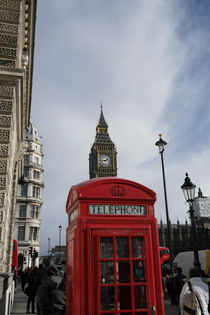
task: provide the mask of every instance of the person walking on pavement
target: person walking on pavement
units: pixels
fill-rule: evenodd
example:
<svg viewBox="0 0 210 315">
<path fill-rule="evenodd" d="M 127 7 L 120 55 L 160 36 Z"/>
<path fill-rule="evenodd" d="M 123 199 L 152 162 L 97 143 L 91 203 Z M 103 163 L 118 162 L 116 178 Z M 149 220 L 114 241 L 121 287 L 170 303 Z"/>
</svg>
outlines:
<svg viewBox="0 0 210 315">
<path fill-rule="evenodd" d="M 47 278 L 43 279 L 43 280 L 40 286 L 38 287 L 36 296 L 37 306 L 38 315 L 50 315 L 65 314 L 65 303 L 62 310 L 61 304 L 66 302 L 63 297 L 60 297 L 60 292 L 55 292 L 56 289 L 57 291 L 62 283 L 62 277 L 58 276 L 58 274 L 57 270 L 54 266 L 50 266 L 47 270 Z M 56 302 L 56 298 L 58 300 L 57 301 L 60 306 L 59 310 L 58 311 L 57 309 L 55 313 Z M 64 313 L 63 311 L 64 308 Z"/>
<path fill-rule="evenodd" d="M 24 292 L 25 287 L 26 283 L 28 280 L 28 270 L 26 269 L 22 271 L 20 275 L 20 279 L 19 277 L 21 284 L 22 292 Z"/>
<path fill-rule="evenodd" d="M 183 279 L 184 279 L 188 278 L 182 273 L 182 269 L 181 267 L 177 267 L 177 273 L 174 279 L 175 285 L 175 291 L 176 303 L 179 304 L 180 295 L 183 287 L 185 283 Z"/>
<path fill-rule="evenodd" d="M 189 276 L 190 280 L 188 281 L 191 283 L 192 289 L 196 296 L 198 300 L 201 310 L 200 314 L 207 315 L 209 314 L 208 310 L 209 296 L 208 285 L 202 281 L 201 277 L 201 273 L 199 269 L 197 268 L 191 268 L 189 272 Z M 185 314 L 184 313 L 184 305 L 186 297 L 186 295 L 190 294 L 190 288 L 188 283 L 186 282 L 182 289 L 180 297 L 180 309 L 181 315 Z"/>
<path fill-rule="evenodd" d="M 31 307 L 31 313 L 34 314 L 35 312 L 35 305 L 36 287 L 36 281 L 35 283 L 36 276 L 38 269 L 37 267 L 34 267 L 30 272 L 28 281 L 28 285 L 26 293 L 28 297 L 28 299 L 26 309 L 26 313 L 30 313 L 30 305 Z"/>
</svg>

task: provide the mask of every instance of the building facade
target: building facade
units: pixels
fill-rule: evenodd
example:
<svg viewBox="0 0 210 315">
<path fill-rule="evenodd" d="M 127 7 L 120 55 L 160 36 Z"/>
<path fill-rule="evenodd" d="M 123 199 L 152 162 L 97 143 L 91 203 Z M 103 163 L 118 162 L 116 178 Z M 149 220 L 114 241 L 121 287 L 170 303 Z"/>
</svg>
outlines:
<svg viewBox="0 0 210 315">
<path fill-rule="evenodd" d="M 98 124 L 96 128 L 96 136 L 89 155 L 89 172 L 90 178 L 103 177 L 113 176 L 117 176 L 117 153 L 115 144 L 112 141 L 109 136 L 108 130 L 108 126 L 105 120 L 103 113 L 102 106 L 101 107 L 101 111 L 99 120 Z"/>
<path fill-rule="evenodd" d="M 17 192 L 16 208 L 15 231 L 15 238 L 18 242 L 18 262 L 19 268 L 24 269 L 33 265 L 38 265 L 38 260 L 40 249 L 40 235 L 41 213 L 42 200 L 43 178 L 43 168 L 42 164 L 43 158 L 43 153 L 41 140 L 37 128 L 32 124 L 30 124 L 26 133 L 26 150 L 24 154 L 23 175 L 19 181 Z"/>
<path fill-rule="evenodd" d="M 24 133 L 29 124 L 31 103 L 34 46 L 36 11 L 36 0 L 1 0 L 0 3 L 0 272 L 11 272 L 12 248 L 14 235 L 15 207 L 17 182 L 22 174 L 22 158 L 24 150 Z"/>
</svg>

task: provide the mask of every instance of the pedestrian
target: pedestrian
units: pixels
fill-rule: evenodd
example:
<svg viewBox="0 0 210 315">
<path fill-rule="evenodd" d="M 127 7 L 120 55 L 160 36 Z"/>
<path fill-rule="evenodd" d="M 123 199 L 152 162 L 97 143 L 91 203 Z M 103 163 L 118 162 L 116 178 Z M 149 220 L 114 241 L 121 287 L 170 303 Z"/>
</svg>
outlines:
<svg viewBox="0 0 210 315">
<path fill-rule="evenodd" d="M 177 273 L 174 279 L 175 295 L 176 303 L 179 304 L 180 295 L 183 287 L 185 283 L 186 282 L 182 279 L 186 279 L 187 277 L 182 273 L 182 269 L 181 267 L 177 267 Z"/>
<path fill-rule="evenodd" d="M 28 286 L 25 290 L 25 292 L 28 297 L 26 309 L 26 313 L 30 313 L 30 305 L 31 307 L 31 313 L 34 314 L 35 312 L 35 304 L 36 288 L 36 284 L 35 280 L 36 278 L 36 274 L 38 270 L 37 266 L 36 268 L 35 266 L 30 272 L 28 280 Z"/>
<path fill-rule="evenodd" d="M 58 272 L 56 268 L 54 266 L 50 266 L 47 270 L 47 276 L 42 282 L 40 286 L 38 287 L 36 296 L 37 306 L 38 315 L 53 315 L 55 314 L 53 308 L 54 308 L 53 301 L 51 295 L 52 292 L 58 288 L 62 281 L 62 277 L 58 276 Z"/>
<path fill-rule="evenodd" d="M 189 281 L 185 283 L 182 289 L 180 297 L 180 309 L 181 315 L 188 314 L 186 313 L 185 312 L 185 308 L 186 310 L 185 304 L 188 299 L 189 302 L 189 296 L 192 296 L 191 292 L 191 288 L 193 289 L 192 290 L 195 294 L 198 301 L 200 310 L 200 314 L 206 315 L 209 314 L 208 309 L 209 298 L 208 285 L 202 281 L 201 277 L 201 273 L 199 269 L 197 268 L 191 268 L 189 272 Z M 193 308 L 196 305 L 192 305 Z"/>
<path fill-rule="evenodd" d="M 24 292 L 26 283 L 27 283 L 28 279 L 28 270 L 26 269 L 22 271 L 20 275 L 20 280 L 21 284 L 22 292 Z"/>
<path fill-rule="evenodd" d="M 51 291 L 50 295 L 52 302 L 52 306 L 53 314 L 56 315 L 65 315 L 65 311 L 66 293 L 66 275 L 64 272 L 64 276 L 60 284 L 58 282 L 57 288 Z"/>
</svg>

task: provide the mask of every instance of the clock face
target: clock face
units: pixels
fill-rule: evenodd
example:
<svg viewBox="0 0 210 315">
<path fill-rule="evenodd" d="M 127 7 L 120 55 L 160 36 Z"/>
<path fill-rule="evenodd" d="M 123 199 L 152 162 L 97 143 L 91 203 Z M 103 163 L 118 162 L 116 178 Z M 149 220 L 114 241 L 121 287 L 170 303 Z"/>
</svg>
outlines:
<svg viewBox="0 0 210 315">
<path fill-rule="evenodd" d="M 109 167 L 111 164 L 111 157 L 109 155 L 103 154 L 99 154 L 99 165 L 105 167 Z"/>
</svg>

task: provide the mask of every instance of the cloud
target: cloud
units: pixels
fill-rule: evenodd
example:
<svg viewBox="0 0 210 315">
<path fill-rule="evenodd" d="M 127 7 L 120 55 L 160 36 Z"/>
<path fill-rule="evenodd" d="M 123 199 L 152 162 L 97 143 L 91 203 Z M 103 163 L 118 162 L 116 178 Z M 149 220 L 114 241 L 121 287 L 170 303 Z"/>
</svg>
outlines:
<svg viewBox="0 0 210 315">
<path fill-rule="evenodd" d="M 52 238 L 52 245 L 58 243 L 58 233 L 53 232 L 61 222 L 64 227 L 68 224 L 65 212 L 65 203 L 70 186 L 88 178 L 88 155 L 95 136 L 95 130 L 99 117 L 101 100 L 103 101 L 105 117 L 109 126 L 110 136 L 116 144 L 118 152 L 118 176 L 137 181 L 153 189 L 157 194 L 156 212 L 158 219 L 165 218 L 165 210 L 160 159 L 155 143 L 158 139 L 158 134 L 162 132 L 168 144 L 164 152 L 169 209 L 172 222 L 186 220 L 187 212 L 180 187 L 184 180 L 184 175 L 187 170 L 192 180 L 200 182 L 204 194 L 209 195 L 208 168 L 210 135 L 209 130 L 209 44 L 209 29 L 208 20 L 203 18 L 205 10 L 196 8 L 198 2 L 193 1 L 193 9 L 188 0 L 184 5 L 182 1 L 153 1 L 101 0 L 75 1 L 60 0 L 40 2 L 38 8 L 32 110 L 32 118 L 43 136 L 45 156 L 45 182 L 44 203 L 42 213 L 42 249 L 46 249 L 48 236 Z"/>
</svg>

